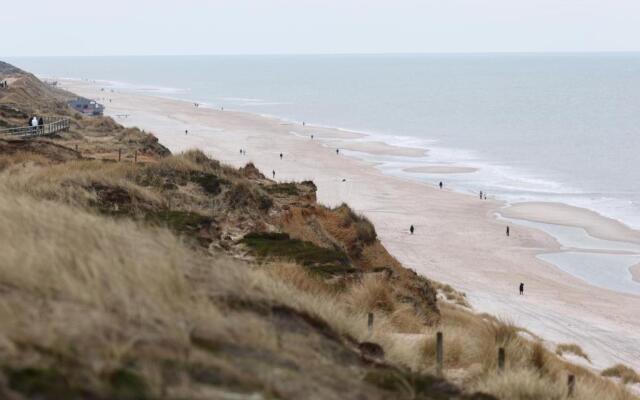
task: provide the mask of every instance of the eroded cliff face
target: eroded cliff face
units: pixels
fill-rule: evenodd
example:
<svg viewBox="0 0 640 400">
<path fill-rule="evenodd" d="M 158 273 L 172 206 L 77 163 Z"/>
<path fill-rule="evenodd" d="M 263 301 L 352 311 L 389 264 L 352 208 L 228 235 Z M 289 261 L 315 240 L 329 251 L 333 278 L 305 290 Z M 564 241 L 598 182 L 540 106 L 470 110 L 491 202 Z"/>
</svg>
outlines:
<svg viewBox="0 0 640 400">
<path fill-rule="evenodd" d="M 279 184 L 268 179 L 251 164 L 239 169 L 227 167 L 197 151 L 173 156 L 151 135 L 136 129 L 126 129 L 107 117 L 87 118 L 67 109 L 65 100 L 72 95 L 49 87 L 25 72 L 3 66 L 0 73 L 11 77 L 10 89 L 0 94 L 0 126 L 22 126 L 30 115 L 69 116 L 73 122 L 69 133 L 31 139 L 0 137 L 0 317 L 0 397 L 8 399 L 44 399 L 249 398 L 396 399 L 483 398 L 464 394 L 460 388 L 428 374 L 413 373 L 387 353 L 382 327 L 399 333 L 416 331 L 440 318 L 431 282 L 403 268 L 377 240 L 374 226 L 344 205 L 333 210 L 316 203 L 316 186 L 311 182 Z M 367 313 L 377 316 L 372 331 L 367 328 Z"/>
</svg>

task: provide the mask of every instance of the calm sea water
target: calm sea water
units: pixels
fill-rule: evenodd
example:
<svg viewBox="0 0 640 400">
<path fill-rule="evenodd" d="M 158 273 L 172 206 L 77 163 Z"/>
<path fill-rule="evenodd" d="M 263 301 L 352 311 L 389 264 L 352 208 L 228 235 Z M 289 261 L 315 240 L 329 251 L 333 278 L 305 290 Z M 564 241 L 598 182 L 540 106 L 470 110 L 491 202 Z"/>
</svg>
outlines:
<svg viewBox="0 0 640 400">
<path fill-rule="evenodd" d="M 544 54 L 486 55 L 213 56 L 26 58 L 7 60 L 38 75 L 114 81 L 123 89 L 154 92 L 166 96 L 193 100 L 213 106 L 278 116 L 288 119 L 367 132 L 389 142 L 432 149 L 428 156 L 422 159 L 396 157 L 377 158 L 388 173 L 409 176 L 401 169 L 426 163 L 452 163 L 480 167 L 477 173 L 441 176 L 412 174 L 413 179 L 444 180 L 458 190 L 476 192 L 481 189 L 508 201 L 535 200 L 559 201 L 590 208 L 640 228 L 640 170 L 638 163 L 640 148 L 640 54 Z"/>
</svg>

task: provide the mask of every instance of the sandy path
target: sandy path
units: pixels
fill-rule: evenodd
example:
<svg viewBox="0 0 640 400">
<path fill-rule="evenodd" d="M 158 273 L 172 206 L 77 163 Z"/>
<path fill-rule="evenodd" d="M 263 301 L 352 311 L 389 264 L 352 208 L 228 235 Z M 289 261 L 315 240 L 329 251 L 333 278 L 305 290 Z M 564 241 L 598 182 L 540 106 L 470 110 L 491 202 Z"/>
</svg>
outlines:
<svg viewBox="0 0 640 400">
<path fill-rule="evenodd" d="M 243 113 L 196 108 L 190 103 L 132 94 L 107 93 L 114 101 L 106 105 L 108 115 L 131 114 L 129 118 L 116 118 L 120 123 L 152 131 L 173 153 L 196 147 L 224 162 L 238 167 L 251 160 L 267 175 L 275 169 L 277 180 L 312 179 L 318 185 L 318 200 L 328 205 L 336 205 L 344 201 L 372 220 L 384 245 L 406 266 L 434 279 L 448 283 L 467 293 L 477 311 L 489 312 L 523 326 L 541 337 L 556 342 L 574 342 L 580 344 L 593 360 L 596 368 L 604 368 L 616 362 L 622 362 L 640 369 L 640 297 L 593 287 L 536 258 L 536 254 L 560 249 L 554 239 L 539 230 L 512 226 L 512 236 L 505 238 L 504 225 L 493 216 L 504 204 L 492 201 L 480 201 L 476 197 L 438 189 L 430 185 L 386 176 L 366 162 L 335 154 L 336 138 L 345 138 L 351 134 L 336 130 L 285 124 L 278 120 Z M 64 88 L 88 97 L 104 97 L 98 86 L 84 82 L 64 81 Z M 561 221 L 576 223 L 580 226 L 593 225 L 592 215 L 582 220 L 573 213 Z M 517 285 L 525 281 L 526 296 L 517 295 Z M 529 216 L 547 212 L 537 209 L 525 213 Z M 408 235 L 408 228 L 412 223 L 416 228 L 415 235 Z M 631 231 L 627 240 L 634 241 L 637 232 Z M 560 220 L 562 213 L 557 210 L 553 220 Z M 246 148 L 247 156 L 240 155 L 239 148 Z M 606 234 L 621 232 L 612 228 Z M 372 148 L 380 152 L 380 147 L 374 144 Z M 284 160 L 278 159 L 282 151 Z"/>
</svg>

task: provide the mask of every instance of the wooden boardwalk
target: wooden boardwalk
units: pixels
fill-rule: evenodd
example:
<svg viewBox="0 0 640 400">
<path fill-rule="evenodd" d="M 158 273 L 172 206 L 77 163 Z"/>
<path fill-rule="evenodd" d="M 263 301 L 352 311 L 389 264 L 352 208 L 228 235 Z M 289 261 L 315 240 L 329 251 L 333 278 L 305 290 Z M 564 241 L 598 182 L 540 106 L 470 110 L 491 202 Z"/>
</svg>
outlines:
<svg viewBox="0 0 640 400">
<path fill-rule="evenodd" d="M 64 131 L 68 131 L 70 126 L 70 122 L 69 118 L 63 117 L 44 117 L 43 125 L 35 127 L 27 126 L 29 127 L 20 127 L 16 128 L 0 129 L 0 135 L 7 135 L 23 137 L 29 137 L 44 136 L 53 134 Z"/>
</svg>

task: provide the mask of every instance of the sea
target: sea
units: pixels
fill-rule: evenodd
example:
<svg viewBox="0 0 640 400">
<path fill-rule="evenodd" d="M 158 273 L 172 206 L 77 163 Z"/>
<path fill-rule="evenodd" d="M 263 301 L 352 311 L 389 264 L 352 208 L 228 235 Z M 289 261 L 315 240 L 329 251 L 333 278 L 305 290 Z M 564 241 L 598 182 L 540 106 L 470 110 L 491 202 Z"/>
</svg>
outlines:
<svg viewBox="0 0 640 400">
<path fill-rule="evenodd" d="M 424 157 L 385 157 L 362 154 L 353 155 L 377 161 L 382 171 L 409 179 L 430 181 L 445 180 L 448 187 L 476 195 L 481 189 L 492 197 L 510 202 L 533 201 L 560 202 L 587 208 L 640 229 L 640 53 L 541 53 L 537 54 L 453 54 L 184 56 L 11 58 L 6 60 L 41 77 L 85 79 L 109 82 L 115 88 L 198 102 L 205 106 L 250 112 L 314 125 L 334 127 L 357 132 L 391 144 L 429 149 Z M 465 166 L 478 168 L 474 173 L 438 175 L 404 172 L 408 168 L 422 165 Z"/>
</svg>

